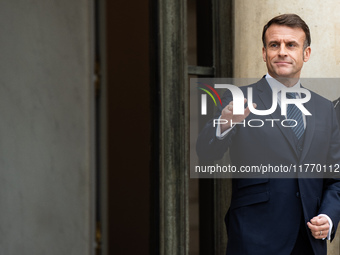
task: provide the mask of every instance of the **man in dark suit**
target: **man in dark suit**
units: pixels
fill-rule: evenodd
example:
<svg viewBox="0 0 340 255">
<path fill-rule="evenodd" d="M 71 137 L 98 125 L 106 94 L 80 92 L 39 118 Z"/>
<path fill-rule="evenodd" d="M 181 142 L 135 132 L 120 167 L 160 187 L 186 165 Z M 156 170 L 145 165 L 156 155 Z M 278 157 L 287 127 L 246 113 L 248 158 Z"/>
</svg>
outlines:
<svg viewBox="0 0 340 255">
<path fill-rule="evenodd" d="M 310 254 L 327 255 L 326 239 L 333 240 L 340 217 L 340 181 L 335 178 L 301 178 L 298 170 L 293 178 L 276 178 L 272 175 L 261 175 L 261 178 L 233 178 L 232 183 L 232 197 L 231 204 L 225 219 L 228 236 L 227 255 L 273 255 Z M 268 116 L 253 115 L 246 103 L 244 115 L 233 114 L 233 96 L 228 90 L 223 96 L 223 105 L 215 117 L 227 121 L 215 126 L 212 120 L 203 128 L 198 138 L 196 148 L 199 158 L 206 160 L 216 160 L 221 158 L 228 149 L 232 163 L 238 170 L 243 166 L 259 165 L 284 166 L 301 166 L 302 173 L 307 171 L 306 164 L 319 164 L 323 166 L 337 166 L 340 162 L 340 133 L 335 113 L 331 102 L 312 92 L 310 100 L 303 105 L 312 115 L 307 115 L 287 108 L 286 116 L 282 115 L 280 107 L 283 102 L 279 100 L 277 110 Z M 280 99 L 285 88 L 300 88 L 300 75 L 303 64 L 308 61 L 311 54 L 309 27 L 299 16 L 292 14 L 284 14 L 274 18 L 265 25 L 263 31 L 263 59 L 267 64 L 268 74 L 254 84 L 240 88 L 246 96 L 248 87 L 253 87 L 253 107 L 259 110 L 269 109 L 272 105 L 272 93 L 276 90 Z M 268 119 L 281 120 L 259 127 L 254 127 L 237 123 L 245 123 L 252 119 L 260 119 L 264 122 Z M 296 120 L 294 127 L 285 127 L 280 123 L 287 118 Z M 303 98 L 303 93 L 295 93 L 292 97 Z M 295 113 L 294 117 L 287 116 Z"/>
</svg>

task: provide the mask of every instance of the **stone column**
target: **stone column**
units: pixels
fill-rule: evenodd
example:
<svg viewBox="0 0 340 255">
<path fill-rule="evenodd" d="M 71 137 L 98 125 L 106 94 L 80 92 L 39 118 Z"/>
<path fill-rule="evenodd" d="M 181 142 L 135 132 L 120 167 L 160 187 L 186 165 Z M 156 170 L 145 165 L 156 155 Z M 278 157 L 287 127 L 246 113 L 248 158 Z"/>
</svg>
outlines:
<svg viewBox="0 0 340 255">
<path fill-rule="evenodd" d="M 184 255 L 188 254 L 188 243 L 189 239 L 188 226 L 188 167 L 189 162 L 188 139 L 189 118 L 188 111 L 188 93 L 187 62 L 186 58 L 187 46 L 186 27 L 182 25 L 186 23 L 186 1 L 158 0 L 156 8 L 157 14 L 156 20 L 157 26 L 156 44 L 157 50 L 156 59 L 154 88 L 159 89 L 159 127 L 157 131 L 159 135 L 159 209 L 160 233 L 159 240 L 160 250 L 159 254 L 166 255 Z"/>
</svg>

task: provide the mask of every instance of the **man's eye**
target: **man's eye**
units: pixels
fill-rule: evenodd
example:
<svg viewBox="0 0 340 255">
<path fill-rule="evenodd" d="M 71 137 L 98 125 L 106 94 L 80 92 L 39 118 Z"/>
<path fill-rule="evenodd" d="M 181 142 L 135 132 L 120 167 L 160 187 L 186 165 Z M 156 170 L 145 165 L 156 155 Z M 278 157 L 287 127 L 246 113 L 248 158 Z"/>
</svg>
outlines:
<svg viewBox="0 0 340 255">
<path fill-rule="evenodd" d="M 279 45 L 276 44 L 272 44 L 269 46 L 275 48 Z"/>
</svg>

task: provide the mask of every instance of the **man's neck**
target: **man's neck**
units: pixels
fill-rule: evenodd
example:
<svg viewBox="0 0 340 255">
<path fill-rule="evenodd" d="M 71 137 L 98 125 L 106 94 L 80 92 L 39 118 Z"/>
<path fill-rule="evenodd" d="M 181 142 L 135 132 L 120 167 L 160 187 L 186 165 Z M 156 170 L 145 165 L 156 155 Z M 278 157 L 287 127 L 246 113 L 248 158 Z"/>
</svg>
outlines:
<svg viewBox="0 0 340 255">
<path fill-rule="evenodd" d="M 277 81 L 287 87 L 292 87 L 296 85 L 299 81 L 299 78 L 295 78 L 279 77 L 275 77 L 271 76 L 268 72 L 267 74 L 267 77 L 277 80 Z"/>
<path fill-rule="evenodd" d="M 291 87 L 295 85 L 299 80 L 299 78 L 292 78 L 280 77 L 278 78 L 274 78 L 278 81 L 287 87 Z"/>
</svg>

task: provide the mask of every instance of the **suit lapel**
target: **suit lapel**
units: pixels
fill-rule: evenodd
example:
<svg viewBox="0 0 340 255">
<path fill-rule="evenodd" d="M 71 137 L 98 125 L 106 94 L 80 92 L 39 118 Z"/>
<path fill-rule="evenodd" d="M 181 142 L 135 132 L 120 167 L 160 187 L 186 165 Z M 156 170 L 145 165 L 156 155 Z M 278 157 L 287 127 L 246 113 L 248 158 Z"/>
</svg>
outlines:
<svg viewBox="0 0 340 255">
<path fill-rule="evenodd" d="M 306 117 L 306 126 L 305 135 L 302 153 L 301 155 L 300 162 L 302 162 L 307 154 L 310 147 L 311 143 L 313 139 L 315 128 L 315 104 L 313 98 L 311 98 L 308 102 L 304 104 L 304 105 L 312 115 L 308 116 L 304 116 Z"/>
<path fill-rule="evenodd" d="M 277 121 L 274 122 L 277 128 L 281 131 L 283 135 L 291 146 L 294 151 L 298 155 L 297 149 L 295 145 L 295 137 L 294 133 L 291 128 L 282 126 L 280 122 L 286 118 L 285 117 L 281 115 L 281 109 L 278 105 L 276 109 L 271 115 L 270 113 L 270 115 L 272 119 L 278 119 L 281 121 Z M 260 99 L 264 105 L 265 109 L 269 109 L 272 105 L 272 91 L 269 85 L 265 79 L 266 78 L 262 78 L 257 84 L 257 87 L 259 94 L 258 94 Z"/>
</svg>

